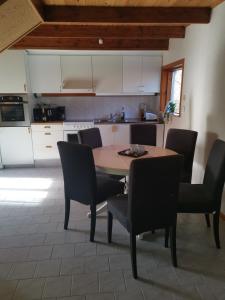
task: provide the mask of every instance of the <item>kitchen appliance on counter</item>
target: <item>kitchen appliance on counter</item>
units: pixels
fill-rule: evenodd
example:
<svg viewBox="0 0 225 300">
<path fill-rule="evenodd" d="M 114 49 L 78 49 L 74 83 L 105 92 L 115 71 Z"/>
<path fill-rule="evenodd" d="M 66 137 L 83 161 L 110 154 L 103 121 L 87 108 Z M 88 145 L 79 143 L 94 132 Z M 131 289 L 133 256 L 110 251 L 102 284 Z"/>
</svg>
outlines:
<svg viewBox="0 0 225 300">
<path fill-rule="evenodd" d="M 63 125 L 64 137 L 64 141 L 75 143 L 79 143 L 78 134 L 79 131 L 82 130 L 92 128 L 94 127 L 94 122 L 90 121 L 86 121 L 82 122 L 76 121 L 72 122 L 71 121 L 67 122 L 64 122 Z"/>
<path fill-rule="evenodd" d="M 22 127 L 26 126 L 30 126 L 29 110 L 28 106 L 28 102 L 24 95 L 23 96 L 7 95 L 2 95 L 4 96 L 0 96 L 0 126 L 3 127 L 16 127 L 20 126 Z"/>
<path fill-rule="evenodd" d="M 64 106 L 48 107 L 42 106 L 44 107 L 38 107 L 33 109 L 33 117 L 34 121 L 39 122 L 59 121 L 64 121 L 65 119 L 65 108 Z"/>
<path fill-rule="evenodd" d="M 149 112 L 145 112 L 145 120 L 148 121 L 156 121 L 158 118 L 156 114 Z"/>
</svg>

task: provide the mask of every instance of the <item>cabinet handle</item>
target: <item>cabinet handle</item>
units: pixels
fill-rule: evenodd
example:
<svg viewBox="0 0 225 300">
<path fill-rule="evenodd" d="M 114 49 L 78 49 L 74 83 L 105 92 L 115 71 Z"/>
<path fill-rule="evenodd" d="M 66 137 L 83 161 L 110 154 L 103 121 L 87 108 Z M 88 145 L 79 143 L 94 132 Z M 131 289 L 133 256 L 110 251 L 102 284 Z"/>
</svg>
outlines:
<svg viewBox="0 0 225 300">
<path fill-rule="evenodd" d="M 52 127 L 50 126 L 44 126 L 44 128 L 46 128 L 50 129 Z"/>
<path fill-rule="evenodd" d="M 52 148 L 52 146 L 48 145 L 44 147 L 48 148 Z"/>
<path fill-rule="evenodd" d="M 29 126 L 28 128 L 28 132 L 30 135 L 31 131 L 31 128 Z"/>
<path fill-rule="evenodd" d="M 26 84 L 24 84 L 24 90 L 26 93 Z"/>
<path fill-rule="evenodd" d="M 51 133 L 47 133 L 49 132 L 45 133 L 45 135 L 51 135 Z"/>
</svg>

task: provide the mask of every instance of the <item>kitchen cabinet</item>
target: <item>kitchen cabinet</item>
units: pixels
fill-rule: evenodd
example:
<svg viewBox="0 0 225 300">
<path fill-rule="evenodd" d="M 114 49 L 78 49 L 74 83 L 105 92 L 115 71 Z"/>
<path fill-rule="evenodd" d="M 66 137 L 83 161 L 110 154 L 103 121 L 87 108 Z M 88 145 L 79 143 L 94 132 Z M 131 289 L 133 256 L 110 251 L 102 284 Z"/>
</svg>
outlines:
<svg viewBox="0 0 225 300">
<path fill-rule="evenodd" d="M 69 93 L 74 92 L 78 93 L 87 92 L 93 92 L 92 77 L 92 57 L 90 56 L 76 56 L 70 55 L 72 56 L 61 56 L 61 61 L 62 83 L 62 87 L 61 91 L 64 93 L 68 92 Z"/>
<path fill-rule="evenodd" d="M 162 60 L 160 56 L 123 56 L 123 92 L 125 93 L 146 94 L 159 93 L 160 89 L 161 69 Z"/>
<path fill-rule="evenodd" d="M 122 92 L 122 56 L 111 56 L 107 55 L 109 56 L 92 56 L 93 74 L 93 84 L 94 92 L 97 94 L 121 94 Z"/>
<path fill-rule="evenodd" d="M 34 160 L 55 159 L 59 159 L 59 154 L 57 146 L 57 142 L 59 141 L 63 141 L 63 125 L 61 124 L 55 124 L 50 123 L 46 124 L 31 124 L 32 132 L 33 149 L 34 155 Z"/>
<path fill-rule="evenodd" d="M 2 164 L 5 166 L 10 165 L 31 165 L 34 163 L 33 156 L 32 140 L 31 133 L 31 127 L 0 127 L 0 148 L 2 160 Z"/>
<path fill-rule="evenodd" d="M 24 51 L 13 50 L 9 50 L 0 54 L 0 93 L 14 93 L 18 94 L 27 92 L 26 67 L 25 69 L 25 55 Z"/>
<path fill-rule="evenodd" d="M 102 124 L 100 125 L 95 125 L 95 127 L 99 128 L 101 134 L 103 146 L 113 145 L 114 144 L 118 145 L 125 144 L 129 144 L 130 142 L 130 124 Z M 156 124 L 157 128 L 156 145 L 159 147 L 163 147 L 164 129 L 164 124 Z"/>
<path fill-rule="evenodd" d="M 114 134 L 112 130 L 112 124 L 104 124 L 100 125 L 95 125 L 95 127 L 99 128 L 102 140 L 103 147 L 104 146 L 113 145 L 114 143 Z"/>
<path fill-rule="evenodd" d="M 29 55 L 29 67 L 30 79 L 31 89 L 33 93 L 59 93 L 61 89 L 61 73 L 60 60 L 60 56 L 54 55 Z"/>
</svg>

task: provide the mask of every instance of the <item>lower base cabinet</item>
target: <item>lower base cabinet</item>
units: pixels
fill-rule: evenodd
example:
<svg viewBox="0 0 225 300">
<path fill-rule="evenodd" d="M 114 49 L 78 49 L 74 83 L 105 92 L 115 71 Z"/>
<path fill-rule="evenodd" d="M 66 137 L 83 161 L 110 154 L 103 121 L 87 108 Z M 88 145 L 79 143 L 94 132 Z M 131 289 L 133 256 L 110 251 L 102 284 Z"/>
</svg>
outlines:
<svg viewBox="0 0 225 300">
<path fill-rule="evenodd" d="M 103 124 L 101 125 L 95 125 L 95 127 L 99 128 L 101 134 L 103 146 L 106 146 L 116 144 L 114 145 L 129 144 L 130 142 L 130 125 L 128 124 Z M 159 147 L 163 147 L 164 131 L 164 124 L 156 124 L 157 128 L 157 130 L 156 145 Z"/>
<path fill-rule="evenodd" d="M 14 165 L 34 165 L 32 142 L 31 131 L 30 127 L 0 127 L 0 149 L 2 161 L 3 166 Z"/>
</svg>

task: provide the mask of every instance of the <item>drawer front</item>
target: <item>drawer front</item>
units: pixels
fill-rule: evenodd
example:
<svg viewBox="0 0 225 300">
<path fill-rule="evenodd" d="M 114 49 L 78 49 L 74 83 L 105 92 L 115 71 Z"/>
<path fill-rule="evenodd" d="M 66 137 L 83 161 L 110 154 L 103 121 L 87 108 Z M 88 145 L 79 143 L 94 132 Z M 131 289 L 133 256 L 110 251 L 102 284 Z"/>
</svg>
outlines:
<svg viewBox="0 0 225 300">
<path fill-rule="evenodd" d="M 54 131 L 48 130 L 50 131 L 36 131 L 32 132 L 32 135 L 33 145 L 52 145 L 56 146 L 57 142 L 59 141 L 63 141 L 63 131 Z"/>
<path fill-rule="evenodd" d="M 58 149 L 56 145 L 35 145 L 33 148 L 34 155 L 34 159 L 36 160 L 41 159 L 59 159 L 59 154 Z"/>
<path fill-rule="evenodd" d="M 48 131 L 46 132 L 53 131 L 58 131 L 63 130 L 63 124 L 58 124 L 48 123 L 46 124 L 33 124 L 31 125 L 32 131 L 32 132 L 39 131 Z"/>
</svg>

